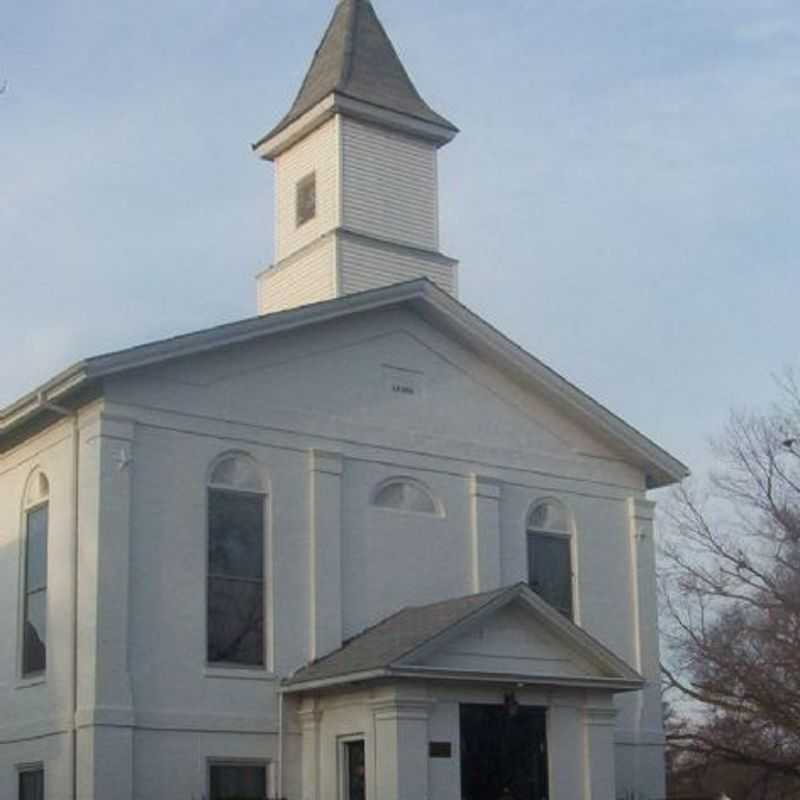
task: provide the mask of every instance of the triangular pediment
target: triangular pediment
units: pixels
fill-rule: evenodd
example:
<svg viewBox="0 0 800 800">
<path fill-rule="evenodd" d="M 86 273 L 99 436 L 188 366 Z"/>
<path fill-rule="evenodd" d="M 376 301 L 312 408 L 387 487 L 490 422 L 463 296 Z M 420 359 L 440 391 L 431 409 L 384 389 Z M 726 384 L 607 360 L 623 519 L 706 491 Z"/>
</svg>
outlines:
<svg viewBox="0 0 800 800">
<path fill-rule="evenodd" d="M 478 682 L 510 682 L 527 685 L 586 687 L 615 692 L 638 690 L 644 685 L 643 678 L 624 661 L 533 593 L 526 584 L 519 584 L 491 592 L 463 597 L 423 606 L 406 608 L 356 636 L 341 648 L 299 670 L 284 683 L 287 692 L 301 692 L 366 681 L 393 679 L 415 679 Z"/>
<path fill-rule="evenodd" d="M 637 672 L 580 628 L 551 608 L 527 588 L 520 586 L 478 614 L 445 631 L 396 663 L 394 667 L 429 674 L 508 678 L 521 681 L 548 684 L 595 684 L 618 683 L 632 689 L 643 681 Z"/>
<path fill-rule="evenodd" d="M 669 485 L 686 477 L 688 469 L 672 456 L 499 332 L 429 281 L 420 279 L 304 307 L 250 319 L 96 357 L 80 362 L 0 412 L 0 449 L 7 434 L 43 416 L 50 406 L 41 399 L 63 404 L 78 403 L 92 392 L 102 391 L 109 377 L 142 372 L 144 367 L 168 366 L 173 380 L 197 383 L 197 377 L 183 377 L 181 367 L 199 355 L 225 362 L 234 346 L 241 353 L 256 346 L 262 360 L 266 345 L 289 336 L 298 343 L 304 341 L 299 331 L 321 327 L 338 320 L 353 319 L 380 311 L 388 314 L 390 309 L 409 308 L 443 334 L 445 338 L 462 345 L 492 367 L 510 376 L 523 391 L 541 398 L 561 414 L 606 443 L 625 461 L 643 471 L 651 488 Z M 387 366 L 406 366 L 389 361 Z"/>
</svg>

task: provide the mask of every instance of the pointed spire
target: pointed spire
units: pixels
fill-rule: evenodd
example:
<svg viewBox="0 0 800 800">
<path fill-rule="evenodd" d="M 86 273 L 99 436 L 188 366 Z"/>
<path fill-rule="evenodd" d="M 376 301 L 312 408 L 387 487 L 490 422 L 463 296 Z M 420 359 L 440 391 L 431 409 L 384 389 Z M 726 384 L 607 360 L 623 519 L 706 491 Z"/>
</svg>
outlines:
<svg viewBox="0 0 800 800">
<path fill-rule="evenodd" d="M 377 16 L 370 0 L 337 0 L 335 12 L 296 98 L 289 112 L 274 129 L 261 140 L 260 144 L 276 136 L 327 97 L 333 94 L 387 111 L 405 115 L 426 124 L 446 129 L 448 141 L 458 130 L 453 124 L 430 108 L 420 96 L 402 63 L 391 41 Z"/>
</svg>

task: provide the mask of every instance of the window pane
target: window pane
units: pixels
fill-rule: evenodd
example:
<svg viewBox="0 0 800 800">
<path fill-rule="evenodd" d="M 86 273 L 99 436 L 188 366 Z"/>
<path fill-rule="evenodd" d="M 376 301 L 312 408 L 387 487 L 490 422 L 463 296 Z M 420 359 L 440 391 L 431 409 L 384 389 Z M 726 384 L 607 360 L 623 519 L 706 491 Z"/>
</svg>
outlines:
<svg viewBox="0 0 800 800">
<path fill-rule="evenodd" d="M 262 496 L 215 490 L 209 490 L 209 575 L 259 579 L 263 577 L 263 530 L 264 502 Z"/>
<path fill-rule="evenodd" d="M 529 529 L 565 532 L 568 530 L 566 517 L 563 507 L 554 502 L 543 502 L 536 506 L 531 513 L 528 525 Z"/>
<path fill-rule="evenodd" d="M 47 541 L 48 507 L 44 505 L 27 513 L 26 546 L 26 591 L 30 592 L 45 587 L 47 580 Z"/>
<path fill-rule="evenodd" d="M 24 771 L 19 774 L 19 800 L 44 800 L 44 770 L 38 770 Z"/>
<path fill-rule="evenodd" d="M 210 769 L 210 800 L 263 800 L 267 797 L 266 776 L 266 767 L 256 765 L 212 765 Z"/>
<path fill-rule="evenodd" d="M 394 483 L 382 489 L 377 496 L 375 501 L 376 505 L 389 508 L 400 509 L 403 507 L 404 497 L 403 484 L 398 483 Z"/>
<path fill-rule="evenodd" d="M 298 227 L 316 216 L 316 176 L 313 174 L 304 178 L 297 184 L 296 203 L 296 223 Z"/>
<path fill-rule="evenodd" d="M 375 499 L 375 505 L 388 508 L 432 514 L 436 514 L 436 504 L 427 492 L 411 483 L 407 482 L 397 481 L 386 486 L 378 493 Z"/>
<path fill-rule="evenodd" d="M 346 800 L 365 800 L 366 796 L 365 785 L 365 745 L 364 740 L 345 742 L 346 791 Z"/>
<path fill-rule="evenodd" d="M 436 512 L 435 504 L 431 498 L 423 491 L 411 484 L 405 484 L 405 500 L 404 507 L 408 510 L 432 514 Z"/>
<path fill-rule="evenodd" d="M 246 458 L 238 456 L 233 456 L 222 461 L 216 466 L 212 474 L 211 483 L 216 486 L 226 487 L 243 491 L 259 492 L 263 490 L 261 479 L 255 466 Z"/>
<path fill-rule="evenodd" d="M 46 669 L 46 628 L 47 606 L 47 593 L 45 589 L 26 596 L 26 615 L 23 638 L 23 663 L 22 667 L 24 675 L 42 672 Z"/>
<path fill-rule="evenodd" d="M 208 582 L 208 649 L 207 658 L 210 663 L 228 663 L 255 666 L 262 666 L 264 662 L 263 615 L 263 583 L 259 581 L 247 581 L 235 579 L 210 578 Z"/>
<path fill-rule="evenodd" d="M 566 615 L 572 617 L 572 584 L 570 542 L 568 538 L 533 534 L 529 538 L 529 575 L 532 589 L 551 605 Z"/>
</svg>

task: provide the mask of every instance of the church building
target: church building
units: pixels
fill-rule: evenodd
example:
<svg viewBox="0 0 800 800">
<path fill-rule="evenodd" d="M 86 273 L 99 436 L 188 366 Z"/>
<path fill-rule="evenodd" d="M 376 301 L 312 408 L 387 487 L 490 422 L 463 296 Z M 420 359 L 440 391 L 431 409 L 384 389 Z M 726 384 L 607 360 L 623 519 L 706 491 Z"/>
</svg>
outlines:
<svg viewBox="0 0 800 800">
<path fill-rule="evenodd" d="M 457 261 L 440 251 L 437 156 L 459 130 L 422 100 L 369 0 L 340 0 L 295 101 L 285 117 L 253 146 L 257 157 L 274 165 L 276 180 L 275 262 L 257 277 L 257 317 L 83 360 L 0 411 L 0 800 L 661 800 L 665 793 L 652 501 L 646 492 L 684 479 L 686 466 L 460 303 Z"/>
</svg>

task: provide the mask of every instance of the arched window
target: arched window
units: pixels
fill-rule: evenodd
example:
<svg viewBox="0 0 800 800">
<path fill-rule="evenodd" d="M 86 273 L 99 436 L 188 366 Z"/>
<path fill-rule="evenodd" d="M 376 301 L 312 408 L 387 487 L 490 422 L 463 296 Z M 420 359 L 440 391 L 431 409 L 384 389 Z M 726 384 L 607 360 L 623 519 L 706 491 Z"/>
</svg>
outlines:
<svg viewBox="0 0 800 800">
<path fill-rule="evenodd" d="M 49 483 L 44 473 L 37 471 L 31 476 L 26 489 L 24 501 L 24 529 L 23 634 L 21 671 L 24 678 L 45 673 L 47 660 L 47 571 L 49 501 Z"/>
<path fill-rule="evenodd" d="M 373 505 L 383 508 L 427 514 L 436 515 L 440 513 L 440 507 L 429 491 L 423 484 L 408 478 L 393 479 L 382 484 L 377 490 L 373 499 Z"/>
<path fill-rule="evenodd" d="M 259 667 L 265 665 L 264 609 L 265 603 L 264 567 L 265 541 L 264 529 L 266 492 L 257 465 L 248 457 L 238 453 L 222 457 L 211 470 L 208 491 L 207 659 L 208 664 Z"/>
<path fill-rule="evenodd" d="M 567 513 L 563 505 L 553 500 L 546 500 L 536 504 L 530 512 L 527 522 L 529 581 L 531 588 L 552 606 L 569 618 L 573 618 L 573 589 L 572 544 Z"/>
</svg>

